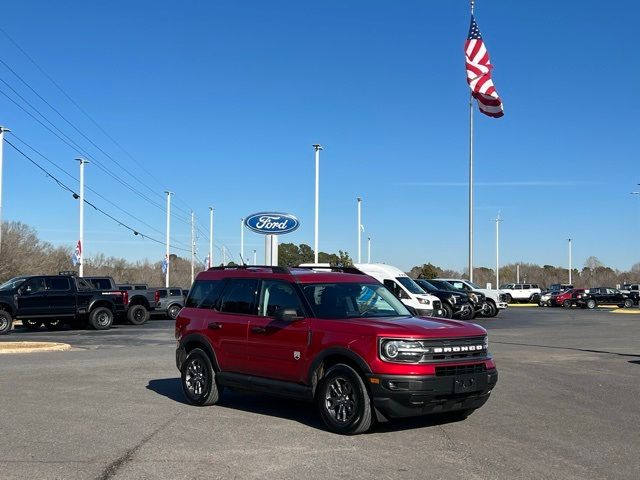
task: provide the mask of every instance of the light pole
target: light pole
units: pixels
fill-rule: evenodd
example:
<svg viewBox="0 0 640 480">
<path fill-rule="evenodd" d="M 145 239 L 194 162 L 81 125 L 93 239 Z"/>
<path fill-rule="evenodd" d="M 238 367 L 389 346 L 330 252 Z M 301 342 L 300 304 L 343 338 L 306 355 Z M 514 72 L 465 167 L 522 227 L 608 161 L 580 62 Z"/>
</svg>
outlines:
<svg viewBox="0 0 640 480">
<path fill-rule="evenodd" d="M 174 193 L 166 190 L 165 193 L 167 195 L 166 218 L 166 255 L 165 260 L 166 260 L 165 283 L 165 287 L 169 289 L 170 277 L 170 219 L 171 201 L 171 197 Z"/>
<path fill-rule="evenodd" d="M 496 288 L 499 288 L 499 225 L 502 221 L 500 217 L 500 213 L 498 213 L 498 215 L 496 219 L 495 218 L 496 226 Z"/>
<path fill-rule="evenodd" d="M 257 265 L 257 251 L 255 248 L 253 251 L 253 265 Z"/>
<path fill-rule="evenodd" d="M 314 263 L 318 264 L 319 247 L 318 243 L 319 233 L 319 172 L 320 154 L 320 150 L 322 150 L 322 146 L 318 144 L 314 144 L 313 146 L 315 150 L 315 219 L 314 242 Z"/>
<path fill-rule="evenodd" d="M 89 162 L 82 158 L 76 158 L 80 165 L 80 176 L 79 180 L 80 182 L 79 203 L 80 201 L 79 210 L 79 242 L 80 246 L 79 251 L 79 276 L 83 278 L 84 268 L 84 254 L 85 250 L 84 235 L 84 165 Z"/>
<path fill-rule="evenodd" d="M 209 263 L 208 267 L 210 268 L 214 265 L 213 262 L 213 215 L 214 211 L 213 207 L 209 207 L 210 215 L 209 237 Z"/>
<path fill-rule="evenodd" d="M 361 214 L 361 207 L 362 199 L 359 197 L 357 197 L 357 210 L 358 232 L 357 253 L 358 263 L 361 263 L 361 235 L 362 231 Z"/>
<path fill-rule="evenodd" d="M 5 132 L 9 132 L 11 131 L 2 126 L 0 126 L 0 248 L 1 250 L 2 230 L 2 189 L 3 159 L 4 135 Z"/>
<path fill-rule="evenodd" d="M 246 264 L 245 263 L 244 254 L 244 218 L 240 218 L 240 260 L 242 265 Z"/>
<path fill-rule="evenodd" d="M 569 285 L 572 285 L 572 239 L 568 237 L 568 241 L 569 261 Z"/>
<path fill-rule="evenodd" d="M 367 263 L 371 263 L 371 238 L 369 235 L 367 238 Z"/>
</svg>

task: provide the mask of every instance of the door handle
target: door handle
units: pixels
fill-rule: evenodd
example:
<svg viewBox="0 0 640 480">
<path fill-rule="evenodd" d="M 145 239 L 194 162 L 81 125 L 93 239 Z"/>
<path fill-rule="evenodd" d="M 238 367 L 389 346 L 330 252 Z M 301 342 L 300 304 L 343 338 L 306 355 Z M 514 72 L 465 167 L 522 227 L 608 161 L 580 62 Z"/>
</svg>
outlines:
<svg viewBox="0 0 640 480">
<path fill-rule="evenodd" d="M 213 322 L 208 324 L 208 328 L 212 330 L 217 330 L 222 328 L 222 324 L 221 324 L 217 322 Z"/>
<path fill-rule="evenodd" d="M 262 327 L 252 327 L 251 330 L 254 334 L 255 333 L 261 334 L 266 333 L 266 328 Z"/>
</svg>

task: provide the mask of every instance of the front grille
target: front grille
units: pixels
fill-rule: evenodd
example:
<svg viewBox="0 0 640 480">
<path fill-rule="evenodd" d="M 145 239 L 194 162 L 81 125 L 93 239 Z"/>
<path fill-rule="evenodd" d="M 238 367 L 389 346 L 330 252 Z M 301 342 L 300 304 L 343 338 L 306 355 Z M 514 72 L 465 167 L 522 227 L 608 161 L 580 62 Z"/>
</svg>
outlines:
<svg viewBox="0 0 640 480">
<path fill-rule="evenodd" d="M 486 372 L 486 367 L 484 363 L 478 364 L 456 366 L 436 367 L 436 376 L 452 376 L 461 375 L 482 373 Z"/>
<path fill-rule="evenodd" d="M 410 340 L 413 346 L 403 347 L 405 352 L 414 352 L 422 354 L 415 362 L 418 363 L 426 363 L 444 361 L 462 361 L 477 360 L 487 358 L 488 354 L 486 337 L 481 336 L 479 337 L 467 337 L 451 339 Z M 378 347 L 382 349 L 386 341 L 398 341 L 382 338 Z M 381 352 L 381 358 L 384 358 Z"/>
</svg>

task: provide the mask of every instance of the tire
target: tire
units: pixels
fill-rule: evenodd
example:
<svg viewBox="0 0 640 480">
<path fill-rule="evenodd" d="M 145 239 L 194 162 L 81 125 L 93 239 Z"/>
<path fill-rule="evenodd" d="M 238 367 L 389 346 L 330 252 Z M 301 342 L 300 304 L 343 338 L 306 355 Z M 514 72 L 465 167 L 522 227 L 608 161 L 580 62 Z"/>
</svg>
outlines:
<svg viewBox="0 0 640 480">
<path fill-rule="evenodd" d="M 89 325 L 92 329 L 99 330 L 106 330 L 110 328 L 113 323 L 113 314 L 111 310 L 105 307 L 98 307 L 90 312 L 89 317 Z"/>
<path fill-rule="evenodd" d="M 513 300 L 512 296 L 511 295 L 507 293 L 505 296 L 505 299 L 508 304 L 510 304 Z"/>
<path fill-rule="evenodd" d="M 494 302 L 492 301 L 487 301 L 486 305 L 487 304 L 489 308 L 488 312 L 482 314 L 483 317 L 492 318 L 498 315 L 498 310 Z"/>
<path fill-rule="evenodd" d="M 442 303 L 443 317 L 444 318 L 450 319 L 453 318 L 453 310 L 451 306 L 446 303 Z"/>
<path fill-rule="evenodd" d="M 563 301 L 562 306 L 565 308 L 570 308 L 572 304 L 571 305 L 571 301 L 567 299 Z"/>
<path fill-rule="evenodd" d="M 13 319 L 11 315 L 6 311 L 0 309 L 0 335 L 8 334 L 12 330 Z"/>
<path fill-rule="evenodd" d="M 142 305 L 134 305 L 130 306 L 127 312 L 127 318 L 130 323 L 134 325 L 142 325 L 148 321 L 150 316 L 149 311 Z"/>
<path fill-rule="evenodd" d="M 540 307 L 544 307 L 545 305 L 541 300 L 539 303 L 538 301 L 538 306 Z"/>
<path fill-rule="evenodd" d="M 536 293 L 537 294 L 532 294 L 530 298 L 529 299 L 529 303 L 534 303 L 534 304 L 539 302 L 540 296 L 540 295 Z"/>
<path fill-rule="evenodd" d="M 44 324 L 46 329 L 52 331 L 58 331 L 63 329 L 64 327 L 64 323 L 60 320 L 53 320 L 49 321 L 45 321 Z"/>
<path fill-rule="evenodd" d="M 467 321 L 471 320 L 475 317 L 476 313 L 473 307 L 471 307 L 466 310 L 465 309 L 466 314 L 461 314 L 459 318 L 462 320 Z"/>
<path fill-rule="evenodd" d="M 633 301 L 630 299 L 625 299 L 624 304 L 624 308 L 631 308 L 633 305 Z"/>
<path fill-rule="evenodd" d="M 182 307 L 176 304 L 174 304 L 169 307 L 167 311 L 167 315 L 169 319 L 175 320 L 177 317 Z"/>
<path fill-rule="evenodd" d="M 344 364 L 336 364 L 327 371 L 326 375 L 322 378 L 316 394 L 316 399 L 321 416 L 325 424 L 330 431 L 337 434 L 350 435 L 364 433 L 371 427 L 373 420 L 370 396 L 362 379 L 354 369 Z"/>
<path fill-rule="evenodd" d="M 201 348 L 194 348 L 188 355 L 182 366 L 181 373 L 181 382 L 184 394 L 188 402 L 193 405 L 200 406 L 208 406 L 216 404 L 219 400 L 222 388 L 217 385 L 215 378 L 215 372 L 210 358 Z"/>
<path fill-rule="evenodd" d="M 23 319 L 22 322 L 23 326 L 29 330 L 34 331 L 39 330 L 42 325 L 42 322 L 37 320 L 27 319 Z"/>
<path fill-rule="evenodd" d="M 596 308 L 597 304 L 597 302 L 593 299 L 588 299 L 586 303 L 586 308 L 591 309 L 592 309 Z"/>
</svg>

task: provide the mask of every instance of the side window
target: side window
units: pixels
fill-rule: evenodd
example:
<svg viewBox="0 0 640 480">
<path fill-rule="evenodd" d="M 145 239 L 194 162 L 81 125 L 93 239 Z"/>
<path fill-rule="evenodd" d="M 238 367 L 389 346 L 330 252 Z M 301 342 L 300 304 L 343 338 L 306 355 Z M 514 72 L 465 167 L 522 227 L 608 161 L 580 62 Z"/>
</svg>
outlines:
<svg viewBox="0 0 640 480">
<path fill-rule="evenodd" d="M 516 284 L 515 286 L 515 290 L 521 290 L 523 289 L 523 285 L 519 284 Z"/>
<path fill-rule="evenodd" d="M 530 289 L 533 287 L 529 284 L 524 284 L 522 288 L 526 290 Z"/>
<path fill-rule="evenodd" d="M 249 279 L 232 279 L 229 280 L 223 293 L 220 310 L 221 312 L 251 315 L 256 315 L 256 301 L 257 280 Z"/>
<path fill-rule="evenodd" d="M 48 277 L 46 280 L 46 284 L 47 290 L 64 291 L 70 291 L 70 283 L 68 277 Z"/>
<path fill-rule="evenodd" d="M 132 286 L 130 285 L 119 285 L 117 286 L 118 290 L 126 291 L 130 291 L 132 290 Z"/>
<path fill-rule="evenodd" d="M 200 280 L 194 282 L 193 286 L 189 292 L 189 295 L 185 303 L 185 307 L 194 308 L 214 308 L 218 300 L 220 291 L 222 284 L 221 280 Z"/>
<path fill-rule="evenodd" d="M 172 289 L 169 291 L 169 295 L 172 296 L 178 296 L 182 295 L 182 291 L 179 289 Z"/>
<path fill-rule="evenodd" d="M 79 291 L 90 291 L 95 289 L 95 288 L 91 283 L 86 280 L 82 278 L 76 278 L 76 284 Z"/>
<path fill-rule="evenodd" d="M 40 277 L 36 277 L 29 280 L 24 283 L 20 289 L 21 295 L 31 295 L 45 291 L 45 283 L 44 278 Z"/>
<path fill-rule="evenodd" d="M 166 298 L 167 296 L 167 290 L 158 290 L 159 297 L 162 298 Z"/>
<path fill-rule="evenodd" d="M 401 299 L 406 299 L 410 298 L 409 296 L 399 284 L 393 280 L 387 279 L 382 283 L 391 291 L 395 296 Z"/>
<path fill-rule="evenodd" d="M 304 316 L 304 311 L 298 295 L 291 284 L 282 281 L 266 280 L 262 282 L 258 314 L 259 316 L 273 317 L 278 310 L 287 309 L 294 309 L 300 317 Z"/>
<path fill-rule="evenodd" d="M 146 290 L 147 288 L 147 286 L 145 285 L 135 285 L 134 288 L 134 290 Z"/>
<path fill-rule="evenodd" d="M 451 283 L 454 287 L 455 288 L 461 290 L 466 290 L 465 285 L 461 282 L 451 282 Z"/>
</svg>

